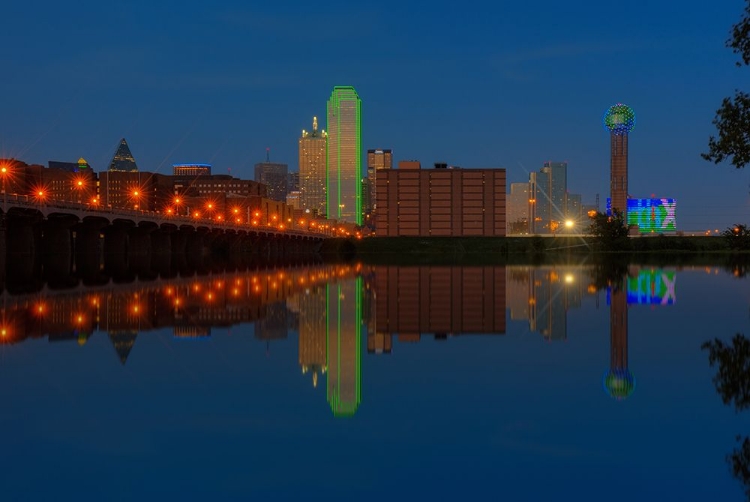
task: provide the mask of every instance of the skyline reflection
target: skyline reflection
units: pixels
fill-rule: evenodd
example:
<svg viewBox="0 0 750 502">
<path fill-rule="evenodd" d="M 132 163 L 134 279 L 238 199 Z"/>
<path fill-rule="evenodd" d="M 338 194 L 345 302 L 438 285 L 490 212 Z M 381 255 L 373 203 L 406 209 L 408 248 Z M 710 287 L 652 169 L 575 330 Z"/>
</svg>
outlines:
<svg viewBox="0 0 750 502">
<path fill-rule="evenodd" d="M 610 368 L 604 378 L 604 389 L 615 399 L 627 398 L 634 389 L 634 379 L 627 366 L 627 310 L 630 303 L 674 304 L 676 270 L 631 267 L 624 277 L 597 278 L 594 267 L 578 265 L 550 266 L 488 266 L 466 267 L 428 266 L 367 266 L 355 264 L 300 266 L 96 288 L 2 297 L 0 343 L 9 345 L 46 336 L 50 342 L 74 341 L 83 346 L 97 331 L 106 334 L 122 366 L 128 362 L 140 334 L 170 328 L 174 339 L 211 339 L 213 328 L 247 324 L 253 326 L 254 338 L 265 343 L 268 354 L 272 344 L 296 332 L 298 339 L 298 364 L 302 374 L 308 375 L 314 388 L 325 375 L 327 400 L 335 416 L 352 416 L 361 404 L 363 336 L 368 355 L 391 354 L 396 343 L 414 343 L 431 334 L 436 341 L 464 335 L 505 335 L 508 322 L 528 322 L 529 331 L 549 342 L 568 340 L 568 313 L 581 307 L 583 297 L 595 296 L 598 309 L 600 292 L 606 288 L 606 302 L 610 309 Z"/>
</svg>

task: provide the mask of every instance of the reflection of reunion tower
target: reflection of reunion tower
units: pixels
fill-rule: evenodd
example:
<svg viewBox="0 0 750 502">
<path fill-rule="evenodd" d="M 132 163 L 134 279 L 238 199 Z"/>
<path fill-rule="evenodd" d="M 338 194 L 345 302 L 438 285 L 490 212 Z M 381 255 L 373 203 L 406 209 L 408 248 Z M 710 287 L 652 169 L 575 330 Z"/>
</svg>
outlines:
<svg viewBox="0 0 750 502">
<path fill-rule="evenodd" d="M 633 392 L 635 385 L 635 380 L 628 368 L 628 317 L 627 292 L 624 285 L 613 285 L 610 294 L 610 368 L 604 376 L 604 388 L 610 396 L 618 400 L 625 399 Z"/>
<path fill-rule="evenodd" d="M 635 114 L 632 108 L 626 105 L 619 103 L 610 107 L 606 112 L 603 119 L 605 128 L 610 132 L 611 144 L 611 182 L 610 191 L 612 211 L 616 209 L 623 213 L 627 222 L 628 174 L 628 135 L 635 125 Z"/>
</svg>

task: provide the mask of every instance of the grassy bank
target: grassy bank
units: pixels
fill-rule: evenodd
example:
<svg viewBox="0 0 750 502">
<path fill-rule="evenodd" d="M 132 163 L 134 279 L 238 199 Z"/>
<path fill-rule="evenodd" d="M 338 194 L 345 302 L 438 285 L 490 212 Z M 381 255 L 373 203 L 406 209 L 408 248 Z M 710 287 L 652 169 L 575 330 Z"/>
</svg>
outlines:
<svg viewBox="0 0 750 502">
<path fill-rule="evenodd" d="M 341 242 L 336 245 L 345 248 L 359 260 L 368 263 L 389 263 L 400 264 L 423 263 L 468 264 L 497 263 L 553 263 L 597 257 L 624 255 L 639 257 L 639 261 L 666 261 L 676 264 L 682 261 L 693 262 L 702 256 L 702 262 L 724 262 L 729 257 L 737 255 L 737 251 L 731 250 L 724 238 L 705 236 L 664 236 L 627 238 L 612 249 L 606 251 L 593 237 L 531 237 L 374 237 L 350 242 L 353 250 Z M 738 253 L 750 257 L 747 250 Z"/>
</svg>

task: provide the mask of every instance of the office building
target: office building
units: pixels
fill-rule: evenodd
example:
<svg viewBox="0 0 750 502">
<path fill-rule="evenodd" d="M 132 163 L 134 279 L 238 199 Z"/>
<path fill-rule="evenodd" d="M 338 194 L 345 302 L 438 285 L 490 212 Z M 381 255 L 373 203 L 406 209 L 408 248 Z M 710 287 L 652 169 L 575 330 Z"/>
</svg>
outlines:
<svg viewBox="0 0 750 502">
<path fill-rule="evenodd" d="M 507 203 L 507 231 L 508 235 L 529 234 L 529 209 L 531 196 L 530 193 L 530 183 L 511 183 Z"/>
<path fill-rule="evenodd" d="M 367 152 L 367 175 L 366 179 L 369 186 L 369 191 L 364 192 L 368 194 L 369 199 L 368 203 L 364 205 L 365 209 L 365 223 L 367 223 L 368 217 L 374 222 L 374 215 L 377 211 L 376 178 L 376 172 L 381 169 L 389 169 L 393 168 L 393 154 L 391 149 L 369 149 Z"/>
<path fill-rule="evenodd" d="M 506 169 L 471 169 L 439 167 L 435 169 L 422 169 L 419 161 L 400 161 L 397 169 L 381 169 L 376 173 L 377 197 L 376 231 L 379 236 L 506 236 Z"/>
<path fill-rule="evenodd" d="M 287 193 L 295 192 L 300 190 L 300 176 L 299 172 L 292 172 L 288 174 L 287 185 Z"/>
<path fill-rule="evenodd" d="M 287 164 L 271 162 L 267 151 L 266 161 L 254 165 L 254 178 L 256 182 L 266 185 L 267 189 L 268 198 L 278 201 L 286 201 L 288 178 L 288 168 Z"/>
<path fill-rule="evenodd" d="M 311 132 L 303 130 L 299 142 L 299 187 L 301 194 L 301 207 L 317 215 L 322 216 L 326 215 L 326 157 L 327 135 L 326 131 L 318 131 L 317 117 L 313 117 L 313 127 Z"/>
<path fill-rule="evenodd" d="M 544 162 L 543 167 L 537 172 L 530 173 L 529 181 L 530 189 L 530 220 L 530 233 L 542 234 L 547 233 L 555 233 L 562 229 L 567 216 L 567 162 Z"/>
<path fill-rule="evenodd" d="M 192 177 L 203 176 L 210 176 L 212 167 L 211 164 L 193 163 L 191 164 L 173 164 L 173 175 L 176 176 Z"/>
<path fill-rule="evenodd" d="M 122 138 L 114 155 L 108 167 L 108 171 L 131 172 L 137 172 L 138 168 L 134 158 L 125 139 Z"/>
<path fill-rule="evenodd" d="M 361 157 L 361 100 L 352 86 L 335 86 L 327 105 L 328 140 L 327 159 L 327 208 L 326 213 L 328 218 L 362 225 L 362 215 L 361 186 L 362 182 Z"/>
</svg>

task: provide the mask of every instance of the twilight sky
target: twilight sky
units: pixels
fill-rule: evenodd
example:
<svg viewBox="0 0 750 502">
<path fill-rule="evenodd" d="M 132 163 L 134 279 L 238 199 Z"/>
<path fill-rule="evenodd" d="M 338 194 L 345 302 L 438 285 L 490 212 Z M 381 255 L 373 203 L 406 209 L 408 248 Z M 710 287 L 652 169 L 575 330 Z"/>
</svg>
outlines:
<svg viewBox="0 0 750 502">
<path fill-rule="evenodd" d="M 362 99 L 363 148 L 392 148 L 396 160 L 416 159 L 429 168 L 437 160 L 464 167 L 506 167 L 509 182 L 522 182 L 546 160 L 568 161 L 568 191 L 582 194 L 584 203 L 593 203 L 598 192 L 602 209 L 609 190 L 609 138 L 601 124 L 603 112 L 618 101 L 633 106 L 638 120 L 630 138 L 630 192 L 633 197 L 676 197 L 678 229 L 688 230 L 723 229 L 735 223 L 750 223 L 750 171 L 707 162 L 699 158 L 715 129 L 711 122 L 722 99 L 740 88 L 750 91 L 750 69 L 735 67 L 736 57 L 724 46 L 732 25 L 739 21 L 745 2 L 740 0 L 676 3 L 672 0 L 613 2 L 531 0 L 524 2 L 429 2 L 429 7 L 405 1 L 247 2 L 105 2 L 84 0 L 80 2 L 5 2 L 0 59 L 5 69 L 0 84 L 0 155 L 46 165 L 49 160 L 75 161 L 82 156 L 98 171 L 106 169 L 121 137 L 125 137 L 141 170 L 170 174 L 172 162 L 210 162 L 215 172 L 251 179 L 254 163 L 264 160 L 269 147 L 271 159 L 298 169 L 297 141 L 302 129 L 310 129 L 314 114 L 325 128 L 325 105 L 334 85 L 353 85 Z"/>
</svg>

